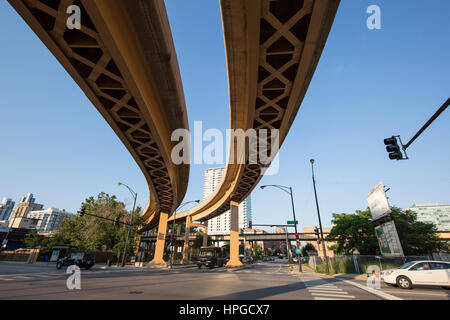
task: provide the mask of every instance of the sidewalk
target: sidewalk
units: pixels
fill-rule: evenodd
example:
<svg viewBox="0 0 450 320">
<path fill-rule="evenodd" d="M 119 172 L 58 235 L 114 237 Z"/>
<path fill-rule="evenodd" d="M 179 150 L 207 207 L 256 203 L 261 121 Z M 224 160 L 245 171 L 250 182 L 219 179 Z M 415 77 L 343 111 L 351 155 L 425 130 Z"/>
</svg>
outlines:
<svg viewBox="0 0 450 320">
<path fill-rule="evenodd" d="M 302 274 L 312 273 L 316 276 L 323 278 L 337 278 L 350 279 L 365 280 L 368 278 L 366 274 L 343 274 L 345 273 L 339 274 L 332 274 L 328 275 L 320 273 L 318 273 L 312 270 L 309 266 L 302 264 L 302 270 L 303 270 Z M 289 272 L 300 274 L 297 265 L 294 265 L 294 267 L 292 271 Z"/>
</svg>

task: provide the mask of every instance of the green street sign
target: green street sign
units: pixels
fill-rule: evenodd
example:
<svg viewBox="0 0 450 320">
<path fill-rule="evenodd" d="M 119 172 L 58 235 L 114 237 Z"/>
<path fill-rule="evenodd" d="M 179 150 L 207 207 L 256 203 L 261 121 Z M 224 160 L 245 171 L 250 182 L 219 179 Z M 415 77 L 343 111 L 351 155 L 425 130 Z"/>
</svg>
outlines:
<svg viewBox="0 0 450 320">
<path fill-rule="evenodd" d="M 287 224 L 297 225 L 298 223 L 298 221 L 294 220 L 296 221 L 287 221 Z"/>
<path fill-rule="evenodd" d="M 296 254 L 300 254 L 301 253 L 301 249 L 296 249 Z"/>
</svg>

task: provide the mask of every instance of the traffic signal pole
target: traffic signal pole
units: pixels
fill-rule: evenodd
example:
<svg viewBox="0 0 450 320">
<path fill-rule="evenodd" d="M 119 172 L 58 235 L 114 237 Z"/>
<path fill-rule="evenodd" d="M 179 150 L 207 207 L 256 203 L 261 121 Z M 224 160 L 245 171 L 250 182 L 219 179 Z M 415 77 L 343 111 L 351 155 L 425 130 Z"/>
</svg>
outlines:
<svg viewBox="0 0 450 320">
<path fill-rule="evenodd" d="M 290 187 L 290 192 L 292 208 L 294 221 L 295 222 L 296 222 L 295 211 L 293 198 L 293 194 L 292 187 Z M 295 226 L 296 240 L 296 249 L 300 250 L 300 245 L 298 232 L 297 228 L 297 224 L 295 223 L 294 226 Z M 302 254 L 298 254 L 299 258 L 298 257 L 299 268 L 299 272 L 302 272 L 301 255 Z"/>
<path fill-rule="evenodd" d="M 311 159 L 310 162 L 311 162 L 312 170 L 312 176 L 314 191 L 316 204 L 318 216 L 320 231 L 321 235 L 322 247 L 324 255 L 325 264 L 326 268 L 326 274 L 329 275 L 329 269 L 328 260 L 326 252 L 326 248 L 323 235 L 323 229 L 322 227 L 320 214 L 318 201 L 316 189 L 314 173 L 314 168 L 313 163 L 314 165 L 314 159 Z"/>
<path fill-rule="evenodd" d="M 132 226 L 132 224 L 123 222 L 119 221 L 121 220 L 112 219 L 104 217 L 89 213 L 86 213 L 82 211 L 78 213 L 82 216 L 86 215 L 95 217 L 101 219 L 111 221 L 115 223 L 122 224 L 129 226 Z"/>
<path fill-rule="evenodd" d="M 301 247 L 300 246 L 300 245 L 297 228 L 297 221 L 295 215 L 295 211 L 293 198 L 293 194 L 292 187 L 290 187 L 279 185 L 264 185 L 259 188 L 263 189 L 266 187 L 271 187 L 269 186 L 275 187 L 289 194 L 291 198 L 292 212 L 293 212 L 294 224 L 296 236 L 296 240 L 297 248 Z M 299 272 L 302 272 L 301 259 L 301 255 L 300 253 L 299 266 Z M 287 233 L 287 228 L 286 230 L 286 235 Z M 290 259 L 289 262 L 290 264 Z"/>
<path fill-rule="evenodd" d="M 406 149 L 427 129 L 450 104 L 450 97 L 435 113 L 425 124 L 411 139 L 411 140 L 404 145 L 399 135 L 393 136 L 390 138 L 384 139 L 384 143 L 387 147 L 386 148 L 389 154 L 389 158 L 392 160 L 407 160 L 409 159 L 406 153 Z M 406 157 L 404 158 L 397 143 L 396 138 L 400 140 L 401 147 Z"/>
<path fill-rule="evenodd" d="M 450 98 L 447 99 L 447 100 L 436 112 L 427 122 L 414 136 L 407 144 L 403 146 L 404 151 L 405 150 L 421 135 L 436 118 L 450 105 Z"/>
<path fill-rule="evenodd" d="M 121 266 L 123 267 L 125 266 L 126 258 L 127 253 L 126 252 L 128 248 L 129 237 L 131 228 L 132 227 L 128 228 L 127 232 L 125 245 L 122 262 Z M 130 215 L 130 225 L 132 225 L 133 217 L 134 212 L 135 214 L 135 207 L 136 203 L 137 193 L 135 193 L 134 198 L 133 210 L 132 211 Z"/>
</svg>

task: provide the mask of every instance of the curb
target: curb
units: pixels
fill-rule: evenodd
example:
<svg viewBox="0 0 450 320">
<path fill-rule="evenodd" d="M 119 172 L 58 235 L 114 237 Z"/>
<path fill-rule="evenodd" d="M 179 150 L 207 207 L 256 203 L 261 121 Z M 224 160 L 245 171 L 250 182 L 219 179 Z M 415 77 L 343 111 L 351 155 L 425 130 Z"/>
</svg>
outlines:
<svg viewBox="0 0 450 320">
<path fill-rule="evenodd" d="M 363 280 L 367 280 L 367 275 L 358 275 L 352 276 L 354 275 L 336 274 L 338 275 L 318 275 L 319 277 L 324 278 L 332 279 L 335 278 L 350 279 Z"/>
<path fill-rule="evenodd" d="M 173 265 L 169 268 L 172 269 L 177 269 L 192 268 L 197 267 L 197 265 L 195 264 L 188 264 L 186 265 Z"/>
<path fill-rule="evenodd" d="M 252 265 L 245 265 L 241 267 L 228 268 L 224 267 L 226 268 L 228 272 L 234 272 L 239 271 L 244 269 L 248 269 L 252 267 Z"/>
</svg>

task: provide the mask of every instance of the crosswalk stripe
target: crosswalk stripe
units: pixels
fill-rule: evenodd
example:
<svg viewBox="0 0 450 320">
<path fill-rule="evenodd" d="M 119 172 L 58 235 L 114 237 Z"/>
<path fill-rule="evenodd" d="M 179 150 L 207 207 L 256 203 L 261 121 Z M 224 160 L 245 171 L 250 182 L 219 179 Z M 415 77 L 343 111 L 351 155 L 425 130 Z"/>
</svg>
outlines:
<svg viewBox="0 0 450 320">
<path fill-rule="evenodd" d="M 341 289 L 334 287 L 336 288 L 330 288 L 326 287 L 328 288 L 320 287 L 308 287 L 308 290 L 324 290 L 337 291 L 341 291 Z"/>
<path fill-rule="evenodd" d="M 317 287 L 332 288 L 336 288 L 336 286 L 335 285 L 331 285 L 315 284 L 306 284 L 308 283 L 304 284 L 308 287 Z"/>
<path fill-rule="evenodd" d="M 308 290 L 309 292 L 314 293 L 323 293 L 340 294 L 348 294 L 348 292 L 342 291 L 337 291 L 321 290 Z"/>
<path fill-rule="evenodd" d="M 332 298 L 318 297 L 313 298 L 316 300 L 348 300 L 350 299 L 340 298 Z"/>
<path fill-rule="evenodd" d="M 310 293 L 314 296 L 323 296 L 338 297 L 349 298 L 353 298 L 353 299 L 357 297 L 353 296 L 347 295 L 337 295 L 333 293 Z"/>
<path fill-rule="evenodd" d="M 16 279 L 1 278 L 0 279 L 2 281 L 12 281 Z"/>
</svg>

